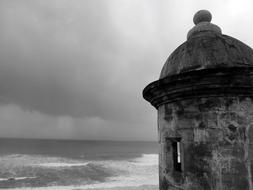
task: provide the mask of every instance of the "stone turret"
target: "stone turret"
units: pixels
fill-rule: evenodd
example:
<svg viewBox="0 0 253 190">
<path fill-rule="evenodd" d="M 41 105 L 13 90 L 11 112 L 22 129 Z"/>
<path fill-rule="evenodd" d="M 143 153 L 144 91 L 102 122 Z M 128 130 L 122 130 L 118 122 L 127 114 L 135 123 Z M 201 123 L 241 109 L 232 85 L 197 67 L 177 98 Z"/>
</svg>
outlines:
<svg viewBox="0 0 253 190">
<path fill-rule="evenodd" d="M 201 10 L 195 14 L 194 19 L 195 26 L 188 32 L 187 41 L 182 44 L 169 56 L 162 69 L 159 80 L 153 82 L 146 87 L 143 91 L 143 97 L 153 105 L 158 111 L 158 128 L 160 149 L 159 154 L 159 185 L 161 190 L 253 190 L 253 185 L 252 181 L 253 175 L 253 73 L 253 50 L 248 46 L 236 39 L 223 34 L 219 27 L 211 23 L 212 16 L 210 12 L 205 10 Z"/>
</svg>

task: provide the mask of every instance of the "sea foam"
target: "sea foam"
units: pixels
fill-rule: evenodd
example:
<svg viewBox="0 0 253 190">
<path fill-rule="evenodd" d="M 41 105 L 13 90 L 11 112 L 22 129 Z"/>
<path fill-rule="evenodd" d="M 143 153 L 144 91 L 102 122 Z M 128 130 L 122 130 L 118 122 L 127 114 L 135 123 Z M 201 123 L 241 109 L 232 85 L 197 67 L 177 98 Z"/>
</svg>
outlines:
<svg viewBox="0 0 253 190">
<path fill-rule="evenodd" d="M 81 166 L 87 166 L 85 165 L 89 164 L 89 162 L 79 163 L 72 163 L 56 162 L 50 162 L 48 163 L 34 164 L 33 166 L 48 167 L 66 167 Z"/>
<path fill-rule="evenodd" d="M 136 187 L 144 185 L 158 185 L 158 154 L 144 154 L 140 157 L 131 159 L 119 160 L 81 160 L 69 159 L 58 157 L 48 157 L 40 155 L 31 156 L 23 155 L 17 155 L 8 157 L 10 163 L 13 163 L 15 160 L 15 167 L 19 160 L 21 165 L 29 166 L 35 169 L 33 170 L 39 170 L 40 167 L 43 172 L 48 170 L 49 171 L 56 169 L 55 174 L 61 177 L 62 172 L 66 172 L 66 169 L 73 173 L 73 175 L 76 170 L 80 175 L 81 173 L 89 175 L 92 174 L 98 177 L 88 178 L 91 179 L 95 179 L 92 181 L 90 180 L 86 183 L 84 178 L 82 184 L 75 184 L 61 185 L 57 181 L 54 183 L 45 187 L 21 187 L 15 188 L 21 190 L 30 190 L 31 188 L 35 190 L 52 190 L 56 189 L 63 190 L 84 189 L 83 190 L 104 188 L 129 187 Z M 100 181 L 96 181 L 100 174 L 104 173 L 106 171 L 113 171 L 112 175 L 104 178 L 106 180 Z M 29 177 L 14 176 L 15 180 L 25 180 L 29 179 Z M 34 178 L 40 178 L 40 176 L 32 176 L 30 180 L 36 180 Z M 7 161 L 7 158 L 2 158 L 2 161 Z M 62 176 L 66 177 L 66 173 L 63 173 Z M 6 180 L 8 178 L 2 178 L 2 181 Z M 68 179 L 69 177 L 65 178 Z"/>
</svg>

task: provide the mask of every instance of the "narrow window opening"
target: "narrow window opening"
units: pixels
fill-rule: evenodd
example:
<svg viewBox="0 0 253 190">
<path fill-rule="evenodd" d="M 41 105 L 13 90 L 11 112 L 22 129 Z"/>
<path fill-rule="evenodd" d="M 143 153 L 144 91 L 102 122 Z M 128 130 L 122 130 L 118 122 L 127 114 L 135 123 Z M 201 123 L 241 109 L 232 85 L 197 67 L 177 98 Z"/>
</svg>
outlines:
<svg viewBox="0 0 253 190">
<path fill-rule="evenodd" d="M 180 172 L 182 171 L 181 166 L 181 155 L 180 151 L 181 153 L 180 148 L 180 140 L 178 137 L 177 139 L 173 139 L 172 142 L 172 149 L 173 149 L 172 153 L 173 159 L 174 171 L 178 171 Z"/>
<path fill-rule="evenodd" d="M 177 142 L 177 162 L 180 163 L 181 163 L 180 152 L 180 142 Z"/>
</svg>

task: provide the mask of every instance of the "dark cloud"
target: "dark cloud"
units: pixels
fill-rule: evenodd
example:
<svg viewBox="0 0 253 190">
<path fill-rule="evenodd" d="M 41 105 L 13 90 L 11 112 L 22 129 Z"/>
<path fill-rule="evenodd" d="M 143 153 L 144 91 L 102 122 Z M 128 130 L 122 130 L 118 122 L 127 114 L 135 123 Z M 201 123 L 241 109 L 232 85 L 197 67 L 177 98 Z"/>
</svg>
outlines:
<svg viewBox="0 0 253 190">
<path fill-rule="evenodd" d="M 0 0 L 0 101 L 1 105 L 12 104 L 20 106 L 23 110 L 34 111 L 53 117 L 68 117 L 78 119 L 85 119 L 85 122 L 75 122 L 71 124 L 73 130 L 75 125 L 81 126 L 91 118 L 100 118 L 103 122 L 102 126 L 118 126 L 123 132 L 126 126 L 135 126 L 139 136 L 145 125 L 153 124 L 155 111 L 142 97 L 142 90 L 148 83 L 157 79 L 163 63 L 171 52 L 186 39 L 186 34 L 192 26 L 192 16 L 196 10 L 203 8 L 205 2 L 206 8 L 219 14 L 221 8 L 214 8 L 218 1 L 213 2 L 203 1 L 180 1 L 126 0 L 77 0 L 73 1 L 63 0 Z M 222 5 L 228 2 L 220 1 Z M 111 127 L 109 131 L 116 130 Z"/>
<path fill-rule="evenodd" d="M 0 55 L 1 59 L 0 70 L 0 94 L 2 103 L 14 103 L 26 109 L 36 110 L 51 115 L 68 115 L 74 117 L 82 117 L 97 116 L 105 119 L 134 121 L 139 120 L 143 116 L 141 91 L 144 86 L 145 72 L 150 73 L 153 66 L 149 63 L 159 60 L 153 56 L 157 53 L 151 45 L 156 42 L 140 37 L 150 35 L 144 30 L 145 26 L 130 29 L 132 23 L 123 23 L 129 19 L 122 14 L 123 18 L 116 18 L 106 1 L 76 1 L 72 2 L 68 1 L 2 1 L 1 11 L 2 15 L 0 25 L 4 26 L 0 34 Z M 144 21 L 137 18 L 139 23 L 133 23 L 136 27 Z"/>
</svg>

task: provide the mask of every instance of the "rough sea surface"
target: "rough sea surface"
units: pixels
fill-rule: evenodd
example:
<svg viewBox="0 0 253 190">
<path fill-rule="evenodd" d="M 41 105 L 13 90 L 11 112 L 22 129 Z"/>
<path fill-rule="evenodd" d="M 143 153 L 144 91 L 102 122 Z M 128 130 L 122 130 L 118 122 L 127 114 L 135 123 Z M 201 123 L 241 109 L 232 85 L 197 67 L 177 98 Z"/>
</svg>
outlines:
<svg viewBox="0 0 253 190">
<path fill-rule="evenodd" d="M 119 142 L 97 141 L 80 141 L 58 140 L 35 140 L 13 139 L 0 139 L 0 189 L 47 189 L 86 190 L 90 189 L 123 190 L 127 189 L 138 190 L 158 190 L 158 144 L 151 142 Z"/>
</svg>

